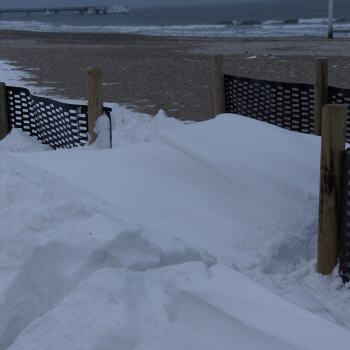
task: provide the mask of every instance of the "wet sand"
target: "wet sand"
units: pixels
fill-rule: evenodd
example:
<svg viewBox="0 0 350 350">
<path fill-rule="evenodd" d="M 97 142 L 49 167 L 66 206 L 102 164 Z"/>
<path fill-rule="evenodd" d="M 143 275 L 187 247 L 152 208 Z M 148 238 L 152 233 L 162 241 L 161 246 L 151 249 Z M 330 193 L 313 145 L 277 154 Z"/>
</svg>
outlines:
<svg viewBox="0 0 350 350">
<path fill-rule="evenodd" d="M 210 87 L 212 80 L 212 55 L 223 54 L 225 60 L 224 69 L 226 73 L 260 79 L 305 83 L 314 83 L 314 57 L 329 57 L 329 79 L 331 85 L 350 88 L 350 39 L 329 39 L 309 37 L 295 38 L 201 38 L 144 36 L 121 34 L 96 34 L 44 33 L 5 31 L 0 31 L 0 59 L 11 60 L 13 64 L 31 73 L 33 77 L 31 83 L 54 88 L 46 94 L 76 99 L 87 98 L 87 70 L 92 67 L 99 67 L 103 73 L 103 93 L 105 101 L 116 102 L 143 112 L 154 114 L 160 109 L 164 109 L 168 115 L 184 120 L 204 120 L 211 117 Z"/>
</svg>

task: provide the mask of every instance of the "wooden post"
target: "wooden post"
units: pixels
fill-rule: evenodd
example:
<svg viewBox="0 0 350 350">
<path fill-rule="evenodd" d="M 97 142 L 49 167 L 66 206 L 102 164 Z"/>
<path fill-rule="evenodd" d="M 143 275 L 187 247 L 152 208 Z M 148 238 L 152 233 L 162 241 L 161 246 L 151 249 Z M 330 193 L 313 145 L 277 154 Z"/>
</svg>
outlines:
<svg viewBox="0 0 350 350">
<path fill-rule="evenodd" d="M 220 114 L 225 113 L 225 97 L 224 84 L 223 63 L 223 59 L 222 55 L 215 55 L 214 58 L 214 69 L 213 96 L 213 112 L 214 110 L 213 117 L 214 117 Z"/>
<path fill-rule="evenodd" d="M 321 135 L 322 127 L 322 112 L 323 108 L 328 102 L 328 58 L 318 58 L 316 61 L 316 69 L 315 92 L 315 135 Z"/>
<path fill-rule="evenodd" d="M 343 159 L 345 148 L 345 134 L 347 109 L 346 105 L 326 105 L 323 110 L 323 118 L 321 154 L 320 175 L 319 217 L 318 236 L 318 248 L 317 271 L 322 274 L 331 274 L 337 263 L 339 238 L 339 224 L 341 208 L 343 169 Z"/>
<path fill-rule="evenodd" d="M 333 7 L 333 0 L 329 0 L 328 18 L 328 39 L 333 39 Z"/>
<path fill-rule="evenodd" d="M 102 89 L 101 78 L 102 75 L 100 69 L 95 68 L 88 71 L 88 130 L 90 137 L 90 144 L 94 143 L 96 139 L 97 135 L 94 131 L 96 119 L 103 113 Z"/>
<path fill-rule="evenodd" d="M 6 86 L 4 83 L 0 83 L 0 140 L 2 140 L 9 133 L 10 129 L 9 121 L 8 108 L 8 102 L 7 97 Z"/>
</svg>

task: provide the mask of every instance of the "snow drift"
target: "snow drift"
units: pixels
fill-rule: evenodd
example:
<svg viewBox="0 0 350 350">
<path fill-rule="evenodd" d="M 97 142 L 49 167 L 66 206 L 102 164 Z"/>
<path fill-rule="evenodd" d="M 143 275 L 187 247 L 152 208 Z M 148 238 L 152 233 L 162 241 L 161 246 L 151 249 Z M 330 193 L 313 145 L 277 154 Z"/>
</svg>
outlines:
<svg viewBox="0 0 350 350">
<path fill-rule="evenodd" d="M 115 104 L 113 115 L 113 149 L 98 150 L 89 148 L 45 152 L 34 147 L 30 154 L 8 146 L 9 140 L 0 141 L 0 218 L 1 222 L 0 247 L 0 349 L 123 349 L 232 349 L 327 349 L 331 348 L 347 349 L 350 339 L 349 294 L 337 276 L 322 277 L 315 272 L 320 138 L 314 136 L 298 134 L 239 116 L 223 115 L 207 122 L 187 125 L 159 113 L 156 118 L 128 111 Z"/>
</svg>

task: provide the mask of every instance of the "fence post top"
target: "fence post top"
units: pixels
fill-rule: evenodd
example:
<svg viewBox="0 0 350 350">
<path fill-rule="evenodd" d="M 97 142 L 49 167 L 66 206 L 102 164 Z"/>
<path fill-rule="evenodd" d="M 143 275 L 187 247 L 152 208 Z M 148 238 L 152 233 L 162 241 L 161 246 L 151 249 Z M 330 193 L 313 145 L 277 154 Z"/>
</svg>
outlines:
<svg viewBox="0 0 350 350">
<path fill-rule="evenodd" d="M 96 68 L 92 68 L 88 69 L 88 75 L 93 76 L 101 76 L 102 74 L 101 70 L 100 69 L 95 67 Z"/>
<path fill-rule="evenodd" d="M 332 110 L 338 110 L 344 112 L 346 115 L 347 111 L 347 105 L 345 104 L 326 104 L 323 108 L 323 110 L 327 110 L 325 111 Z"/>
<path fill-rule="evenodd" d="M 213 58 L 215 63 L 220 64 L 224 63 L 223 62 L 223 56 L 221 55 L 214 55 Z"/>
</svg>

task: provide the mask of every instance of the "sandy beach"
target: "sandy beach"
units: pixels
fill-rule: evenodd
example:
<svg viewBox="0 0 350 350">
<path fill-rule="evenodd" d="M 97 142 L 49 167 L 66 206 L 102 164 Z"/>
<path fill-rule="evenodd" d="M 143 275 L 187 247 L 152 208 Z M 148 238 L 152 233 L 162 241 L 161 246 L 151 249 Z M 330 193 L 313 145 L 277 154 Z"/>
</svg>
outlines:
<svg viewBox="0 0 350 350">
<path fill-rule="evenodd" d="M 53 88 L 46 93 L 50 95 L 77 99 L 85 99 L 87 95 L 87 70 L 92 67 L 99 67 L 103 73 L 103 92 L 105 101 L 118 103 L 143 112 L 154 114 L 160 109 L 164 109 L 168 115 L 184 120 L 204 120 L 211 117 L 210 89 L 212 78 L 212 55 L 223 54 L 225 59 L 224 69 L 226 73 L 260 79 L 305 83 L 314 83 L 314 57 L 329 57 L 329 80 L 331 85 L 350 88 L 350 39 L 328 39 L 317 37 L 279 38 L 202 38 L 145 36 L 122 34 L 56 33 L 45 33 L 10 31 L 0 31 L 0 59 L 9 60 L 16 66 L 31 73 L 31 83 Z"/>
</svg>

